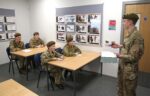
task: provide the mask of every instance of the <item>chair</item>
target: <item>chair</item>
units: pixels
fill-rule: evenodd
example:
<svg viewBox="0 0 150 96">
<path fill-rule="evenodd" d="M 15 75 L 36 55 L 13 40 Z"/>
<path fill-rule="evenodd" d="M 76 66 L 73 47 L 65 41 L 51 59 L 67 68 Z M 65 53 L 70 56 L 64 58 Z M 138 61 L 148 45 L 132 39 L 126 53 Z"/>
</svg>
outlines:
<svg viewBox="0 0 150 96">
<path fill-rule="evenodd" d="M 12 67 L 13 75 L 15 74 L 14 69 L 14 63 L 16 63 L 17 67 L 18 71 L 19 69 L 19 74 L 20 72 L 19 67 L 17 61 L 17 59 L 13 59 L 11 53 L 10 52 L 10 48 L 8 46 L 6 49 L 6 52 L 10 61 L 9 62 L 9 72 L 10 74 L 10 70 Z"/>
<path fill-rule="evenodd" d="M 61 48 L 56 48 L 55 51 L 61 54 L 63 54 L 63 49 Z"/>
<path fill-rule="evenodd" d="M 30 48 L 30 44 L 28 43 L 26 43 L 25 46 L 25 48 Z"/>
<path fill-rule="evenodd" d="M 39 76 L 38 76 L 37 89 L 39 87 L 39 82 L 40 82 L 41 75 L 42 73 L 46 73 L 46 75 L 47 77 L 46 78 L 47 78 L 47 87 L 49 92 L 49 80 L 50 80 L 51 86 L 53 91 L 54 90 L 54 86 L 53 85 L 55 85 L 53 84 L 52 77 L 50 76 L 50 71 L 48 71 L 48 63 L 46 67 L 46 69 L 42 68 L 42 66 L 41 63 L 39 64 L 40 67 L 39 67 Z M 41 59 L 41 58 L 40 58 Z M 40 61 L 41 61 L 41 60 Z"/>
</svg>

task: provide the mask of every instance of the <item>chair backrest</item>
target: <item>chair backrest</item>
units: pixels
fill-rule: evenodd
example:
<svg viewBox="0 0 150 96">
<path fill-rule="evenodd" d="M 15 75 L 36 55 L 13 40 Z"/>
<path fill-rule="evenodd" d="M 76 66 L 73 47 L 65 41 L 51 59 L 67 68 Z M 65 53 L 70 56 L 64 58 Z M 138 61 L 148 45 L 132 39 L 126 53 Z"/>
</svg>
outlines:
<svg viewBox="0 0 150 96">
<path fill-rule="evenodd" d="M 6 48 L 6 52 L 7 54 L 9 59 L 11 59 L 11 57 L 10 48 L 8 47 Z"/>
<path fill-rule="evenodd" d="M 63 54 L 63 49 L 61 48 L 56 48 L 55 51 L 61 54 Z"/>
<path fill-rule="evenodd" d="M 30 47 L 29 43 L 26 43 L 25 46 L 25 48 L 30 48 Z"/>
</svg>

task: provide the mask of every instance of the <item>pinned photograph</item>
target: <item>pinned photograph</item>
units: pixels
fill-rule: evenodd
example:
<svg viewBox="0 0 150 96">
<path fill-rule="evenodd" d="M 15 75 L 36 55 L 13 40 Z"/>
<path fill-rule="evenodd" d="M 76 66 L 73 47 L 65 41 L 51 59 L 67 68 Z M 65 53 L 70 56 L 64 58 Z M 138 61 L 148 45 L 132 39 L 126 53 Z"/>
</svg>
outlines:
<svg viewBox="0 0 150 96">
<path fill-rule="evenodd" d="M 8 39 L 14 39 L 15 38 L 14 34 L 15 36 L 15 33 L 10 33 L 12 32 L 8 33 L 7 34 Z"/>
<path fill-rule="evenodd" d="M 6 17 L 6 22 L 15 23 L 16 22 L 16 18 L 12 16 L 10 17 Z"/>
<path fill-rule="evenodd" d="M 89 30 L 88 29 L 87 25 L 76 25 L 76 32 L 81 33 L 85 33 Z"/>
<path fill-rule="evenodd" d="M 4 16 L 0 16 L 0 22 L 4 22 Z"/>
<path fill-rule="evenodd" d="M 87 35 L 83 34 L 77 34 L 76 37 L 76 41 L 79 43 L 86 43 L 87 41 Z"/>
<path fill-rule="evenodd" d="M 0 34 L 0 40 L 6 40 L 6 34 Z"/>
<path fill-rule="evenodd" d="M 90 14 L 89 16 L 89 20 L 90 24 L 88 27 L 88 30 L 90 34 L 99 34 L 100 33 L 101 23 L 101 15 L 94 14 Z"/>
<path fill-rule="evenodd" d="M 14 24 L 8 24 L 6 27 L 7 31 L 16 31 L 16 25 Z"/>
<path fill-rule="evenodd" d="M 77 22 L 80 23 L 84 23 L 88 22 L 88 15 L 77 15 Z"/>
<path fill-rule="evenodd" d="M 88 43 L 93 44 L 99 44 L 100 42 L 100 36 L 98 35 L 88 35 Z"/>
<path fill-rule="evenodd" d="M 0 22 L 0 32 L 4 33 L 2 32 L 4 32 L 4 27 L 3 23 Z"/>
<path fill-rule="evenodd" d="M 57 40 L 64 41 L 65 41 L 65 33 L 57 33 Z"/>
<path fill-rule="evenodd" d="M 57 16 L 57 22 L 63 23 L 64 21 L 65 23 L 65 17 L 63 16 Z"/>
<path fill-rule="evenodd" d="M 66 15 L 65 17 L 65 21 L 68 22 L 76 22 L 76 15 Z"/>
<path fill-rule="evenodd" d="M 65 25 L 63 24 L 58 24 L 57 27 L 57 31 L 62 32 L 66 31 L 65 30 Z"/>
<path fill-rule="evenodd" d="M 71 25 L 71 23 L 69 26 L 69 23 L 66 27 L 66 31 L 69 32 L 75 32 L 75 25 Z"/>
</svg>

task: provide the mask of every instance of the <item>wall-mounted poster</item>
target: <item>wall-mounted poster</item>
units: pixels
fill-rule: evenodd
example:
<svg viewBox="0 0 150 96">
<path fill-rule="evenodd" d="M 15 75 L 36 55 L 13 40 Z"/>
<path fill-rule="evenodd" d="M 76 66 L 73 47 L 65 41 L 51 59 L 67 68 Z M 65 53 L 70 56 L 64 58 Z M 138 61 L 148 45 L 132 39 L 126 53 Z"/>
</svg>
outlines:
<svg viewBox="0 0 150 96">
<path fill-rule="evenodd" d="M 57 27 L 57 31 L 62 32 L 66 31 L 65 30 L 65 25 L 63 24 L 58 24 Z"/>
<path fill-rule="evenodd" d="M 6 17 L 6 22 L 15 23 L 16 21 L 15 17 L 11 16 L 13 17 Z"/>
<path fill-rule="evenodd" d="M 0 33 L 4 32 L 4 27 L 3 23 L 0 22 Z"/>
<path fill-rule="evenodd" d="M 8 24 L 7 26 L 6 24 L 6 29 L 9 31 L 16 31 L 16 25 L 14 24 Z"/>
<path fill-rule="evenodd" d="M 57 35 L 57 40 L 64 41 L 65 41 L 65 33 L 58 32 Z"/>
<path fill-rule="evenodd" d="M 61 23 L 62 21 L 62 23 L 65 22 L 65 16 L 57 16 L 57 22 Z"/>
<path fill-rule="evenodd" d="M 14 38 L 15 33 L 9 32 L 11 33 L 7 33 L 8 40 L 9 39 L 14 39 L 15 37 Z"/>
<path fill-rule="evenodd" d="M 116 20 L 110 20 L 109 23 L 109 30 L 116 30 Z"/>
<path fill-rule="evenodd" d="M 77 22 L 80 23 L 84 23 L 88 22 L 88 15 L 83 15 L 85 14 L 81 15 L 77 15 Z"/>
<path fill-rule="evenodd" d="M 65 18 L 65 22 L 76 22 L 76 15 L 66 15 Z"/>
<path fill-rule="evenodd" d="M 66 25 L 66 31 L 69 32 L 75 32 L 75 25 L 71 24 L 67 24 L 69 25 Z"/>
<path fill-rule="evenodd" d="M 76 32 L 83 33 L 84 33 L 88 32 L 88 28 L 87 25 L 76 25 Z"/>
<path fill-rule="evenodd" d="M 76 42 L 82 43 L 86 43 L 87 41 L 87 35 L 85 34 L 77 34 L 76 37 Z"/>
<path fill-rule="evenodd" d="M 4 22 L 4 16 L 0 16 L 0 22 Z"/>
<path fill-rule="evenodd" d="M 0 40 L 6 40 L 6 34 L 0 34 Z"/>
<path fill-rule="evenodd" d="M 99 34 L 100 33 L 101 23 L 101 15 L 99 14 L 91 14 L 89 15 L 89 19 L 90 25 L 88 26 L 88 30 L 90 34 Z"/>
<path fill-rule="evenodd" d="M 100 40 L 100 36 L 98 35 L 88 35 L 88 43 L 93 44 L 99 44 Z"/>
</svg>

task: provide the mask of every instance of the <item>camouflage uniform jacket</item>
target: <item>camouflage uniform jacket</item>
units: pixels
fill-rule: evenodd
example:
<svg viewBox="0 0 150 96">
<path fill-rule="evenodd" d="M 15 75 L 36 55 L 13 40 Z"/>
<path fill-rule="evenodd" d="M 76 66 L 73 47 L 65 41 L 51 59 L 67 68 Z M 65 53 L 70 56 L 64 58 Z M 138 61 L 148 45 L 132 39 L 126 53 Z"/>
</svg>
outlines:
<svg viewBox="0 0 150 96">
<path fill-rule="evenodd" d="M 44 45 L 44 41 L 41 39 L 40 38 L 37 40 L 33 37 L 30 41 L 29 43 L 31 48 L 34 48 L 39 45 Z"/>
<path fill-rule="evenodd" d="M 54 59 L 52 58 L 58 58 L 62 56 L 62 55 L 56 52 L 57 51 L 53 52 L 49 52 L 48 49 L 46 52 L 42 53 L 41 58 L 41 63 L 44 64 L 48 63 L 50 61 Z"/>
<path fill-rule="evenodd" d="M 81 51 L 78 47 L 74 45 L 70 47 L 68 44 L 66 44 L 63 49 L 63 52 L 64 56 L 69 56 L 67 57 L 71 56 L 75 56 L 75 53 L 81 53 Z"/>
<path fill-rule="evenodd" d="M 144 40 L 140 34 L 135 27 L 134 29 L 130 30 L 128 35 L 124 38 L 123 48 L 121 50 L 122 57 L 121 58 L 119 66 L 123 71 L 124 69 L 124 73 L 126 74 L 125 78 L 128 79 L 132 80 L 136 78 L 137 77 L 138 67 L 138 63 L 144 52 Z"/>
<path fill-rule="evenodd" d="M 18 43 L 15 42 L 15 40 L 11 40 L 13 41 L 10 41 L 9 47 L 11 52 L 18 51 L 24 49 L 24 43 L 21 41 Z"/>
</svg>

